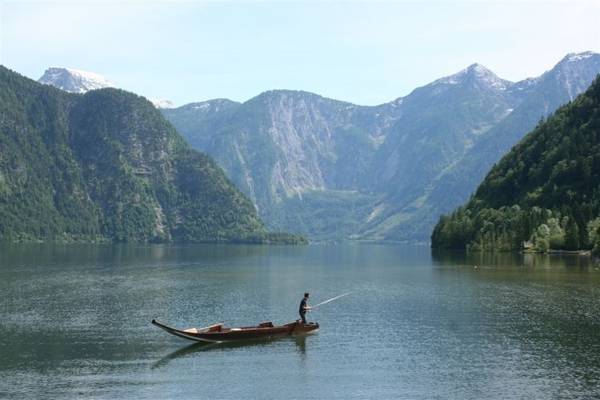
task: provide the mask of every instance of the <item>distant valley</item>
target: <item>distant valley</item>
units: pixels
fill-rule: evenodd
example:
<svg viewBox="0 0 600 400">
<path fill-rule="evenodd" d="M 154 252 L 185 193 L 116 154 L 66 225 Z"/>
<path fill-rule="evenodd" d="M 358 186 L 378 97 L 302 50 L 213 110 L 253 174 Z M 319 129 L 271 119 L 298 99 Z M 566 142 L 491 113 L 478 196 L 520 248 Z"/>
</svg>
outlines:
<svg viewBox="0 0 600 400">
<path fill-rule="evenodd" d="M 585 90 L 600 71 L 600 54 L 586 52 L 567 55 L 552 69 L 540 76 L 514 83 L 500 78 L 480 64 L 474 64 L 454 75 L 437 80 L 401 98 L 378 106 L 360 106 L 301 91 L 278 90 L 266 92 L 244 103 L 221 99 L 189 104 L 178 108 L 161 110 L 192 146 L 209 154 L 222 166 L 232 181 L 254 202 L 260 215 L 270 228 L 305 234 L 314 240 L 428 241 L 433 227 L 439 217 L 466 201 L 490 168 L 540 120 Z"/>
</svg>

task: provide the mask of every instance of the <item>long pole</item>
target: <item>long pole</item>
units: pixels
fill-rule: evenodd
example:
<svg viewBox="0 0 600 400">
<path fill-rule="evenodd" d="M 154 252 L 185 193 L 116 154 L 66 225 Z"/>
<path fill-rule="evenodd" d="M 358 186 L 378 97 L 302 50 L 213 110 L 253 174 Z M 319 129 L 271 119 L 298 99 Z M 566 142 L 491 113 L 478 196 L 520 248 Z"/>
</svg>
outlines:
<svg viewBox="0 0 600 400">
<path fill-rule="evenodd" d="M 311 307 L 310 309 L 313 310 L 318 307 L 322 305 L 326 304 L 333 301 L 348 295 L 352 293 L 353 292 L 348 292 L 343 294 L 332 298 L 324 301 L 316 305 Z"/>
</svg>

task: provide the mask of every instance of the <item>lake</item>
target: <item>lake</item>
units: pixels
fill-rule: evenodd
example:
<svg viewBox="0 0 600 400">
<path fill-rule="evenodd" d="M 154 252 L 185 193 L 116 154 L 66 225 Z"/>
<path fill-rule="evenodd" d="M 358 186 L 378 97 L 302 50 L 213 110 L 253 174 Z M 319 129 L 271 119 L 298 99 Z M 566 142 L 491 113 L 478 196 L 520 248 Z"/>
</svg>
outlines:
<svg viewBox="0 0 600 400">
<path fill-rule="evenodd" d="M 38 245 L 0 246 L 0 398 L 70 398 L 365 399 L 588 399 L 600 396 L 600 269 L 587 257 L 502 254 L 432 253 L 428 247 L 358 244 L 295 246 L 163 245 L 143 246 L 78 245 L 62 246 Z M 205 326 L 219 321 L 235 327 L 270 320 L 277 324 L 294 321 L 303 292 L 310 291 L 312 305 L 350 290 L 352 294 L 328 304 L 307 316 L 322 325 L 318 334 L 243 345 L 198 345 L 170 335 L 150 324 L 152 317 L 176 327 Z"/>
</svg>

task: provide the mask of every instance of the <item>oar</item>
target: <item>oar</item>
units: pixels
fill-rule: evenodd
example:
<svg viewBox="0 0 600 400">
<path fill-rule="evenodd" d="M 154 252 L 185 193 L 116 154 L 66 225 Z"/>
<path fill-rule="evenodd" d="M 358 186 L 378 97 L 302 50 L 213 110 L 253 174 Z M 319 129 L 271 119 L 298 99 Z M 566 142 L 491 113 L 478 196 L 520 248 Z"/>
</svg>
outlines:
<svg viewBox="0 0 600 400">
<path fill-rule="evenodd" d="M 332 298 L 324 301 L 314 306 L 312 306 L 311 305 L 310 310 L 313 310 L 320 306 L 331 302 L 348 295 L 352 293 L 353 292 L 349 292 Z"/>
</svg>

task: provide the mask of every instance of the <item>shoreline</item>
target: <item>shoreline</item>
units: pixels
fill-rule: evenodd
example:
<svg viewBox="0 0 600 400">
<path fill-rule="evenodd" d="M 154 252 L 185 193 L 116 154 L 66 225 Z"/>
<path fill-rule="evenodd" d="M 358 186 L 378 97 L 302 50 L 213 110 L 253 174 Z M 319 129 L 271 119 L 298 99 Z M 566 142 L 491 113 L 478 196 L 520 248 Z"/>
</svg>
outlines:
<svg viewBox="0 0 600 400">
<path fill-rule="evenodd" d="M 519 253 L 526 254 L 542 254 L 565 255 L 574 255 L 592 257 L 591 250 L 566 250 L 550 249 L 546 251 L 542 251 L 531 249 L 524 249 Z"/>
</svg>

